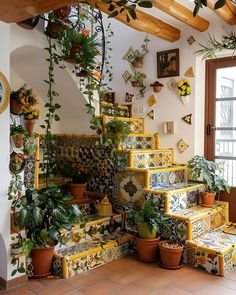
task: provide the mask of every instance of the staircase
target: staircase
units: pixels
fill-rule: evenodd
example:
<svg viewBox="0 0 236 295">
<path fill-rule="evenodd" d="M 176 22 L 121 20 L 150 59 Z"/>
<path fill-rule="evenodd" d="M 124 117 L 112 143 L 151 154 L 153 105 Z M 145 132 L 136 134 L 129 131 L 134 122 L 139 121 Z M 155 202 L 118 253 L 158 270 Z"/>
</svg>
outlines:
<svg viewBox="0 0 236 295">
<path fill-rule="evenodd" d="M 53 266 L 55 273 L 65 278 L 101 265 L 110 261 L 128 254 L 132 248 L 134 231 L 127 225 L 127 213 L 134 204 L 142 204 L 145 199 L 152 198 L 160 212 L 168 217 L 160 232 L 161 238 L 175 240 L 184 245 L 183 262 L 215 275 L 223 276 L 229 271 L 236 267 L 236 227 L 229 222 L 228 215 L 229 210 L 228 203 L 217 201 L 214 208 L 202 207 L 199 193 L 205 189 L 204 184 L 189 182 L 187 178 L 187 168 L 185 164 L 174 162 L 174 148 L 160 148 L 158 134 L 144 134 L 144 119 L 128 117 L 128 110 L 121 105 L 120 109 L 126 116 L 116 117 L 116 119 L 130 122 L 132 132 L 120 146 L 117 151 L 124 154 L 126 159 L 126 168 L 122 171 L 117 172 L 113 178 L 113 189 L 110 199 L 115 213 L 111 216 L 103 217 L 91 213 L 87 204 L 83 204 L 82 211 L 89 214 L 85 223 L 75 226 L 71 232 L 63 234 L 69 239 L 69 243 L 56 249 Z M 112 105 L 103 104 L 100 118 L 105 128 L 108 122 L 114 118 L 113 116 L 104 115 L 104 113 L 112 114 L 114 110 Z"/>
</svg>

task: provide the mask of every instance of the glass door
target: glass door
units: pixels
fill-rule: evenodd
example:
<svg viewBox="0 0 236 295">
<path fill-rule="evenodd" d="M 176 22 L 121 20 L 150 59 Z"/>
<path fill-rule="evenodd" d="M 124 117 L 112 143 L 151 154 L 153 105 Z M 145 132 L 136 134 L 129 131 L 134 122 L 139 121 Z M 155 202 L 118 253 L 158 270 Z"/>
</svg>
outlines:
<svg viewBox="0 0 236 295">
<path fill-rule="evenodd" d="M 236 57 L 231 57 L 229 58 L 225 58 L 210 60 L 206 61 L 206 98 L 205 121 L 206 126 L 205 143 L 205 156 L 209 159 L 221 163 L 224 168 L 224 176 L 232 188 L 229 196 L 225 193 L 221 194 L 221 199 L 230 202 L 230 221 L 236 221 Z"/>
</svg>

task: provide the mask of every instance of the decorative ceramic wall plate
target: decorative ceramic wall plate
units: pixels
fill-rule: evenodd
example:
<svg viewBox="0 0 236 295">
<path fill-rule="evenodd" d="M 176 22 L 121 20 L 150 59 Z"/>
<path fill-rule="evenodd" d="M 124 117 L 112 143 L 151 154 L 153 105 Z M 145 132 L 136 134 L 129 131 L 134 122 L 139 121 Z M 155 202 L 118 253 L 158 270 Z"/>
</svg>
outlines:
<svg viewBox="0 0 236 295">
<path fill-rule="evenodd" d="M 0 113 L 2 113 L 7 107 L 9 103 L 10 91 L 9 83 L 8 82 L 6 78 L 2 72 L 0 72 Z"/>
<path fill-rule="evenodd" d="M 184 75 L 184 76 L 189 77 L 194 77 L 194 74 L 193 67 L 189 67 L 186 71 Z"/>
<path fill-rule="evenodd" d="M 148 100 L 148 105 L 151 107 L 157 103 L 157 101 L 154 95 L 151 95 Z"/>
<path fill-rule="evenodd" d="M 176 87 L 177 83 L 176 81 L 173 77 L 170 81 L 169 79 L 169 83 L 168 81 L 167 85 L 170 91 L 171 90 L 172 90 Z"/>
<path fill-rule="evenodd" d="M 190 146 L 182 139 L 178 142 L 177 146 L 180 152 L 182 153 Z"/>
<path fill-rule="evenodd" d="M 148 113 L 146 114 L 152 119 L 153 121 L 155 117 L 155 113 L 154 110 L 152 110 Z"/>
<path fill-rule="evenodd" d="M 126 91 L 125 102 L 133 103 L 132 102 L 134 95 L 135 94 L 131 94 L 127 92 Z"/>
<path fill-rule="evenodd" d="M 123 80 L 124 78 L 125 83 L 127 83 L 129 79 L 131 76 L 131 75 L 127 70 L 122 74 Z"/>
<path fill-rule="evenodd" d="M 17 153 L 13 151 L 10 155 L 10 161 L 9 168 L 12 173 L 17 174 L 21 173 L 24 170 L 26 162 L 25 159 L 25 155 L 22 153 Z"/>
<path fill-rule="evenodd" d="M 182 118 L 187 124 L 192 125 L 192 114 L 189 114 L 183 117 Z"/>
</svg>

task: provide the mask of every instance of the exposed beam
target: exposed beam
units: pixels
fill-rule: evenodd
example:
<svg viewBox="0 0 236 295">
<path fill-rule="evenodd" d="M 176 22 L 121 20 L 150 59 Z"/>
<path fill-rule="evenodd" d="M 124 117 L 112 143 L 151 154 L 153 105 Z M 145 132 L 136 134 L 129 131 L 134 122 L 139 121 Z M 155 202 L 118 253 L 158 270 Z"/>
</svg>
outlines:
<svg viewBox="0 0 236 295">
<path fill-rule="evenodd" d="M 236 6 L 232 3 L 231 3 L 232 5 L 229 4 L 229 0 L 227 3 L 227 4 L 220 8 L 221 9 L 214 10 L 214 7 L 216 0 L 208 0 L 207 3 L 209 8 L 210 8 L 219 16 L 226 22 L 231 25 L 235 25 L 236 23 L 236 14 L 234 9 L 233 11 L 233 5 Z"/>
<path fill-rule="evenodd" d="M 169 41 L 172 42 L 179 40 L 181 35 L 181 31 L 177 28 L 166 23 L 159 19 L 140 10 L 136 9 L 137 19 L 135 20 L 131 19 L 130 22 L 127 22 L 126 17 L 126 13 L 124 12 L 120 14 L 118 14 L 115 18 L 121 22 L 139 31 L 141 31 L 149 33 L 153 35 Z M 106 13 L 110 13 L 108 10 L 108 5 L 103 2 L 96 0 L 87 0 L 87 3 L 94 7 L 95 7 L 102 11 Z"/>
<path fill-rule="evenodd" d="M 235 16 L 236 16 L 236 4 L 229 0 L 226 0 L 226 4 Z"/>
<path fill-rule="evenodd" d="M 193 12 L 185 7 L 174 0 L 154 0 L 153 3 L 154 6 L 159 9 L 170 15 L 196 29 L 202 32 L 207 30 L 209 26 L 209 22 L 205 19 L 199 16 L 193 17 Z"/>
</svg>

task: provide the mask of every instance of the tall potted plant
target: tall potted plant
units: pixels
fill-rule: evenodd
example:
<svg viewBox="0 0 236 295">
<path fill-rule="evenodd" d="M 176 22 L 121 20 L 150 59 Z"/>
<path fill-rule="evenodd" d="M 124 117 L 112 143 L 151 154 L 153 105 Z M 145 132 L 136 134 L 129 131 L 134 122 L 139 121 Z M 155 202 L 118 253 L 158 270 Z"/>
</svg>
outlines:
<svg viewBox="0 0 236 295">
<path fill-rule="evenodd" d="M 160 239 L 157 235 L 158 230 L 159 231 L 162 224 L 166 218 L 163 214 L 160 213 L 155 205 L 155 202 L 151 199 L 144 201 L 143 207 L 138 206 L 130 211 L 128 214 L 128 221 L 129 225 L 135 227 L 138 233 L 138 236 L 136 236 L 136 241 L 139 258 L 143 261 L 153 261 L 157 260 L 158 251 L 158 247 Z"/>
<path fill-rule="evenodd" d="M 223 169 L 221 165 L 212 161 L 210 161 L 201 156 L 195 155 L 188 163 L 188 167 L 191 172 L 191 176 L 193 181 L 202 180 L 205 185 L 206 191 L 200 193 L 201 198 L 202 206 L 210 207 L 214 206 L 215 199 L 216 193 L 220 193 L 221 191 L 225 191 L 229 194 L 230 189 L 229 185 L 222 175 Z"/>
<path fill-rule="evenodd" d="M 71 230 L 73 223 L 77 223 L 82 219 L 82 214 L 76 204 L 69 206 L 66 202 L 72 198 L 71 195 L 67 194 L 55 184 L 49 184 L 46 188 L 39 190 L 27 190 L 25 196 L 18 198 L 17 205 L 21 208 L 16 221 L 19 225 L 21 229 L 25 229 L 27 236 L 33 243 L 33 247 L 30 254 L 33 266 L 33 273 L 35 277 L 40 277 L 49 275 L 55 246 L 60 240 L 60 234 L 59 229 L 64 228 L 67 230 Z"/>
<path fill-rule="evenodd" d="M 120 120 L 115 119 L 110 121 L 109 121 L 106 127 L 105 138 L 107 140 L 112 143 L 115 147 L 116 148 L 118 148 L 120 145 L 126 138 L 131 132 L 130 124 L 128 122 L 124 122 Z"/>
</svg>

